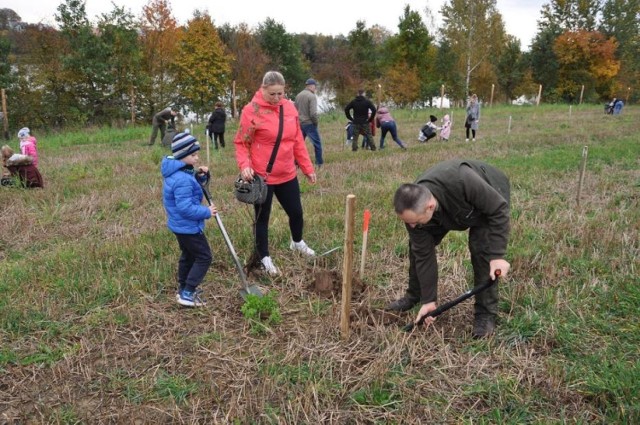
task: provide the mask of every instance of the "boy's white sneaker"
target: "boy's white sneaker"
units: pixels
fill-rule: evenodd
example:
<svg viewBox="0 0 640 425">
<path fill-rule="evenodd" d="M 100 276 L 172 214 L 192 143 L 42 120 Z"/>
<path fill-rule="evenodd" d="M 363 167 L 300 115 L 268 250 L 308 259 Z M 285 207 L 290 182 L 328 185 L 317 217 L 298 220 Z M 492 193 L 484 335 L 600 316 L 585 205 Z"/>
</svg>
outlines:
<svg viewBox="0 0 640 425">
<path fill-rule="evenodd" d="M 264 269 L 269 275 L 276 276 L 280 274 L 280 272 L 276 266 L 274 264 L 270 256 L 266 256 L 261 259 L 262 266 L 263 264 Z"/>
<path fill-rule="evenodd" d="M 310 248 L 304 241 L 304 240 L 299 241 L 301 242 L 297 242 L 291 241 L 290 246 L 291 250 L 300 252 L 300 253 L 309 257 L 314 257 L 315 255 L 315 251 Z"/>
</svg>

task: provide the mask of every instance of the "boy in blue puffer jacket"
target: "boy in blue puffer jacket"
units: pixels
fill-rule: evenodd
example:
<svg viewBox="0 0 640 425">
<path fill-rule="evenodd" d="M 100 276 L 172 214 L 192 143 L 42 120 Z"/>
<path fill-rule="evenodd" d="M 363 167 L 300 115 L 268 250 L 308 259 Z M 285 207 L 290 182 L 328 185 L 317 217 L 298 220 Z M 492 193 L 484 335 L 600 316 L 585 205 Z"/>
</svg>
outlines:
<svg viewBox="0 0 640 425">
<path fill-rule="evenodd" d="M 168 227 L 176 236 L 181 250 L 181 254 L 178 265 L 178 277 L 179 289 L 176 298 L 180 305 L 191 307 L 199 307 L 207 304 L 200 298 L 200 292 L 197 288 L 204 278 L 212 261 L 212 256 L 209 244 L 204 234 L 204 220 L 208 219 L 218 213 L 214 204 L 208 207 L 201 204 L 203 197 L 203 191 L 199 182 L 205 182 L 208 175 L 208 167 L 193 168 L 198 163 L 200 146 L 197 140 L 190 133 L 177 133 L 173 139 L 171 146 L 173 156 L 164 157 L 161 164 L 161 172 L 164 180 L 163 185 L 163 205 L 166 211 L 168 219 L 167 223 Z"/>
</svg>

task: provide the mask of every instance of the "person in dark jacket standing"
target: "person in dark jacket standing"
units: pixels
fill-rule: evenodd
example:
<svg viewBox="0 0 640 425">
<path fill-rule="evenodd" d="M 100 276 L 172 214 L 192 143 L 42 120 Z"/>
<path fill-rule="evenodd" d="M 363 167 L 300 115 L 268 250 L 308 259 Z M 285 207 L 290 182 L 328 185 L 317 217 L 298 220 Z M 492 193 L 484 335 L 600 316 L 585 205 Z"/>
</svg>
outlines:
<svg viewBox="0 0 640 425">
<path fill-rule="evenodd" d="M 214 147 L 217 151 L 218 147 L 218 140 L 222 148 L 226 147 L 225 146 L 224 135 L 225 130 L 226 114 L 222 102 L 218 101 L 215 105 L 216 108 L 209 118 L 208 123 L 207 129 L 211 138 L 214 143 Z"/>
<path fill-rule="evenodd" d="M 416 317 L 416 323 L 424 315 L 437 308 L 437 293 L 438 271 L 436 247 L 450 230 L 469 230 L 469 248 L 476 286 L 486 283 L 488 279 L 495 279 L 496 270 L 501 270 L 502 276 L 506 276 L 511 265 L 504 259 L 508 241 L 510 217 L 509 209 L 510 195 L 510 185 L 507 176 L 498 169 L 480 161 L 472 160 L 449 160 L 437 164 L 419 176 L 415 183 L 401 185 L 394 195 L 394 208 L 400 219 L 405 223 L 409 236 L 409 281 L 406 295 L 385 307 L 392 311 L 406 311 L 421 303 L 421 307 Z M 490 336 L 495 331 L 495 321 L 498 310 L 498 289 L 495 284 L 475 296 L 473 337 L 480 338 Z M 435 319 L 429 317 L 424 323 L 429 324 Z"/>
<path fill-rule="evenodd" d="M 152 124 L 152 133 L 149 141 L 149 145 L 153 145 L 157 136 L 158 130 L 160 130 L 161 136 L 161 140 L 164 139 L 167 126 L 167 122 L 171 122 L 172 125 L 175 129 L 175 116 L 177 115 L 177 111 L 174 110 L 170 107 L 168 107 L 158 113 L 153 117 Z"/>
<path fill-rule="evenodd" d="M 348 120 L 353 123 L 353 131 L 354 137 L 352 141 L 352 151 L 358 151 L 358 139 L 361 133 L 365 135 L 366 139 L 368 140 L 369 146 L 372 151 L 376 150 L 375 144 L 371 130 L 371 124 L 375 118 L 376 109 L 372 102 L 365 97 L 365 91 L 360 89 L 357 96 L 345 107 L 345 113 Z"/>
</svg>

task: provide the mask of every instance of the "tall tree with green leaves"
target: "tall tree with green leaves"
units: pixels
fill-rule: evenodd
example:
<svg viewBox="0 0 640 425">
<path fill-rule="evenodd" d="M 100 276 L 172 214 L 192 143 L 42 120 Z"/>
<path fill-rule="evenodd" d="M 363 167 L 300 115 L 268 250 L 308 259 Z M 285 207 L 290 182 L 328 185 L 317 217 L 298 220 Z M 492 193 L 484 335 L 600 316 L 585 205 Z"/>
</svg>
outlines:
<svg viewBox="0 0 640 425">
<path fill-rule="evenodd" d="M 139 104 L 143 114 L 149 121 L 156 112 L 165 108 L 176 101 L 178 96 L 175 81 L 173 63 L 178 53 L 181 32 L 174 17 L 168 0 L 150 0 L 143 8 L 140 24 L 140 36 L 142 52 L 142 57 L 141 61 L 144 79 L 140 83 L 137 91 L 141 94 Z"/>
<path fill-rule="evenodd" d="M 121 122 L 130 119 L 131 97 L 137 87 L 141 85 L 142 76 L 140 72 L 142 53 L 138 35 L 138 23 L 132 14 L 123 8 L 114 5 L 112 12 L 101 15 L 97 26 L 108 60 L 109 95 L 105 108 L 105 115 Z"/>
<path fill-rule="evenodd" d="M 457 56 L 457 52 L 452 47 L 449 41 L 446 38 L 441 40 L 439 46 L 437 46 L 436 58 L 433 64 L 433 72 L 438 78 L 438 83 L 445 86 L 445 96 L 451 99 L 463 99 L 465 96 L 465 75 L 458 66 L 460 58 Z"/>
<path fill-rule="evenodd" d="M 417 75 L 419 83 L 417 98 L 424 100 L 438 93 L 437 88 L 441 83 L 433 71 L 436 51 L 432 46 L 432 38 L 418 11 L 414 11 L 406 4 L 403 15 L 399 18 L 398 34 L 389 38 L 384 49 L 388 52 L 388 59 L 380 65 L 392 68 L 399 64 L 409 68 Z"/>
<path fill-rule="evenodd" d="M 605 0 L 602 9 L 602 16 L 601 20 L 600 31 L 606 35 L 615 37 L 618 43 L 618 48 L 616 52 L 617 59 L 620 60 L 621 68 L 618 76 L 617 97 L 625 98 L 630 87 L 636 87 L 640 86 L 640 0 Z M 637 89 L 634 94 L 637 96 Z"/>
<path fill-rule="evenodd" d="M 581 30 L 592 31 L 596 29 L 597 17 L 601 7 L 601 0 L 550 0 L 549 3 L 543 5 L 541 13 L 542 18 L 540 22 L 543 28 L 547 26 L 556 27 L 563 31 L 574 31 Z"/>
<path fill-rule="evenodd" d="M 507 36 L 507 40 L 506 45 L 501 54 L 497 59 L 495 65 L 498 85 L 505 96 L 505 101 L 509 102 L 517 97 L 519 93 L 515 93 L 515 89 L 522 84 L 528 65 L 523 56 L 520 46 L 520 40 L 513 36 Z"/>
<path fill-rule="evenodd" d="M 178 55 L 174 60 L 174 65 L 176 72 L 176 81 L 184 105 L 201 117 L 206 113 L 213 110 L 216 100 L 226 95 L 230 88 L 231 67 L 230 63 L 233 58 L 226 54 L 224 48 L 209 13 L 196 11 L 184 30 L 184 34 L 181 38 Z"/>
<path fill-rule="evenodd" d="M 59 25 L 62 36 L 68 45 L 67 51 L 61 52 L 63 57 L 63 67 L 69 77 L 69 90 L 73 93 L 77 100 L 79 110 L 84 112 L 85 120 L 89 123 L 96 124 L 107 123 L 111 121 L 109 104 L 114 81 L 111 69 L 110 47 L 105 45 L 105 41 L 92 25 L 86 14 L 85 2 L 80 0 L 66 0 L 58 6 L 58 13 L 55 17 Z"/>
<path fill-rule="evenodd" d="M 464 0 L 449 0 L 441 9 L 444 23 L 443 30 L 443 36 L 451 45 L 459 59 L 458 67 L 465 74 L 465 96 L 472 88 L 476 92 L 487 92 L 492 80 L 496 80 L 491 62 L 491 58 L 501 53 L 506 35 L 502 18 L 496 7 L 496 0 L 476 0 L 471 2 Z"/>
<path fill-rule="evenodd" d="M 305 66 L 301 52 L 300 44 L 295 36 L 286 32 L 285 27 L 271 18 L 267 18 L 264 23 L 262 23 L 257 27 L 256 35 L 262 49 L 269 59 L 268 68 L 263 71 L 265 72 L 270 69 L 280 71 L 286 80 L 287 88 L 291 95 L 295 95 L 300 89 L 304 87 L 304 83 L 308 77 L 309 69 Z"/>
<path fill-rule="evenodd" d="M 356 22 L 356 28 L 348 33 L 347 39 L 350 44 L 352 68 L 357 86 L 364 86 L 367 81 L 370 85 L 379 77 L 377 61 L 379 45 L 376 45 L 372 32 L 366 28 L 366 23 L 360 20 Z M 355 91 L 359 87 L 354 87 L 351 89 Z"/>
</svg>

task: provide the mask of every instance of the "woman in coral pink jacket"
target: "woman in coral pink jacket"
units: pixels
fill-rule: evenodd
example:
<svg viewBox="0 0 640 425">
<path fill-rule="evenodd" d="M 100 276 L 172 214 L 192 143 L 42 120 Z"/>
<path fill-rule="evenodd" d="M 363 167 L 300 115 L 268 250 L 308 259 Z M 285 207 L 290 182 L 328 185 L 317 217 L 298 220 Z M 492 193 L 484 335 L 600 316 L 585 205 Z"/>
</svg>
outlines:
<svg viewBox="0 0 640 425">
<path fill-rule="evenodd" d="M 278 71 L 269 71 L 264 75 L 261 88 L 256 92 L 252 100 L 243 108 L 237 133 L 234 140 L 236 160 L 243 179 L 250 182 L 256 173 L 267 181 L 268 194 L 264 204 L 254 206 L 256 219 L 255 230 L 257 255 L 266 272 L 274 276 L 280 273 L 270 257 L 268 243 L 269 221 L 274 194 L 288 216 L 292 239 L 289 248 L 308 256 L 314 256 L 315 252 L 307 246 L 303 239 L 303 213 L 296 164 L 312 184 L 316 182 L 316 174 L 301 133 L 297 109 L 294 103 L 284 97 L 285 83 L 284 77 Z M 266 169 L 277 139 L 281 105 L 283 109 L 283 133 L 271 174 L 267 175 Z"/>
</svg>

